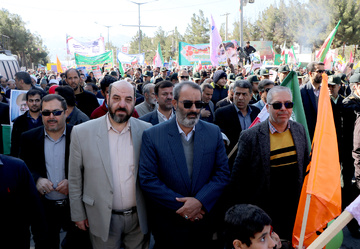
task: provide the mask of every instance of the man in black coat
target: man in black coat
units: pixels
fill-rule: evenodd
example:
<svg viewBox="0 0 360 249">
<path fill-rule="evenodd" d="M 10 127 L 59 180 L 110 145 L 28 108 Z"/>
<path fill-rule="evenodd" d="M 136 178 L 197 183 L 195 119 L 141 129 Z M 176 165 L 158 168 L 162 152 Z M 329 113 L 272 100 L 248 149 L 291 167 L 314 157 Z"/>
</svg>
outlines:
<svg viewBox="0 0 360 249">
<path fill-rule="evenodd" d="M 257 108 L 249 105 L 249 102 L 252 96 L 252 86 L 248 81 L 244 80 L 239 80 L 234 83 L 234 91 L 233 104 L 231 104 L 221 108 L 218 108 L 215 113 L 215 121 L 214 123 L 218 125 L 223 133 L 227 136 L 230 141 L 230 145 L 227 149 L 227 154 L 229 154 L 237 143 L 240 135 L 241 131 L 248 129 L 251 124 L 260 112 L 261 111 Z M 231 171 L 232 166 L 235 156 L 229 157 L 229 166 Z M 235 155 L 236 153 L 232 154 Z"/>
</svg>

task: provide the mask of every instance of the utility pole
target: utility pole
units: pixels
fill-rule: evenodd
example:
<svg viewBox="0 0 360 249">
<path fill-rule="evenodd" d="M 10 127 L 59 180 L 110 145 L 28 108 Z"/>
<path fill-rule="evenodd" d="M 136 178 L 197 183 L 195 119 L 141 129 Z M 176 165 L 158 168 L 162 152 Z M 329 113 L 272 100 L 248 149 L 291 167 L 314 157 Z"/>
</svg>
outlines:
<svg viewBox="0 0 360 249">
<path fill-rule="evenodd" d="M 240 26 L 239 24 L 240 28 L 239 26 L 240 30 L 240 47 L 243 47 L 243 1 L 245 0 L 240 0 Z"/>
<path fill-rule="evenodd" d="M 226 16 L 226 20 L 225 33 L 225 41 L 229 40 L 228 39 L 228 15 L 231 13 L 226 13 L 220 16 Z"/>
<path fill-rule="evenodd" d="M 133 3 L 138 5 L 138 25 L 137 24 L 136 26 L 138 26 L 139 29 L 139 37 L 138 39 L 139 43 L 138 47 L 139 45 L 139 53 L 141 53 L 141 44 L 142 36 L 140 27 L 157 27 L 155 26 L 141 26 L 140 23 L 141 25 L 140 16 L 140 5 L 142 5 L 152 2 L 159 1 L 157 0 L 145 2 L 137 2 L 131 1 L 129 0 L 129 2 Z M 135 26 L 135 25 L 121 25 L 124 26 Z"/>
<path fill-rule="evenodd" d="M 97 24 L 101 26 L 106 27 L 108 30 L 108 50 L 110 50 L 109 35 L 109 29 L 114 26 L 100 24 L 100 23 L 95 22 L 95 24 Z"/>
</svg>

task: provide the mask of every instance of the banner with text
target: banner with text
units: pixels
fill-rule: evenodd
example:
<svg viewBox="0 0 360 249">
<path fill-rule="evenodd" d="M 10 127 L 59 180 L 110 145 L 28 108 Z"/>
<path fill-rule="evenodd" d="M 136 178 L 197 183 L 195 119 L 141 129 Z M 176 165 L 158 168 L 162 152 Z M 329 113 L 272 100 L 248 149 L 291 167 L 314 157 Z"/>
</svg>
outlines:
<svg viewBox="0 0 360 249">
<path fill-rule="evenodd" d="M 250 45 L 254 47 L 260 54 L 260 58 L 262 58 L 263 59 L 265 55 L 266 57 L 266 59 L 269 60 L 274 60 L 274 57 L 272 49 L 273 43 L 272 41 L 250 41 Z"/>
<path fill-rule="evenodd" d="M 135 54 L 126 54 L 120 51 L 117 51 L 117 57 L 118 61 L 119 61 L 124 64 L 134 64 L 144 65 L 145 61 L 145 53 Z"/>
<path fill-rule="evenodd" d="M 96 70 L 98 65 L 100 69 L 104 64 L 104 63 L 108 63 L 107 64 L 104 68 L 109 68 L 113 67 L 113 53 L 114 52 L 110 51 L 97 56 L 94 56 L 90 57 L 79 55 L 81 54 L 75 54 L 75 62 L 78 68 L 79 67 L 85 67 L 86 71 L 88 72 Z M 95 71 L 94 74 L 95 76 Z"/>
<path fill-rule="evenodd" d="M 105 44 L 103 36 L 95 40 L 87 42 L 81 42 L 68 35 L 67 35 L 66 39 L 67 49 L 67 54 L 71 55 L 75 53 L 78 54 L 86 56 L 94 56 L 99 55 L 105 53 Z"/>
</svg>

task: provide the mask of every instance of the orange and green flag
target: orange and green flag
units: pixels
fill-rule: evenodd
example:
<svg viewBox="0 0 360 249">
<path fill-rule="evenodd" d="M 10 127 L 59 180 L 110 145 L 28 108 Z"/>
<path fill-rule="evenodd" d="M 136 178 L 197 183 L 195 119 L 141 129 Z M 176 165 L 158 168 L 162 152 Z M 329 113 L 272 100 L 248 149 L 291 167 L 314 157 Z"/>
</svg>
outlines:
<svg viewBox="0 0 360 249">
<path fill-rule="evenodd" d="M 308 166 L 300 198 L 294 227 L 292 243 L 294 247 L 299 245 L 301 229 L 303 224 L 303 217 L 307 217 L 305 233 L 303 245 L 307 247 L 314 241 L 327 225 L 332 220 L 336 217 L 341 214 L 341 195 L 340 168 L 337 139 L 333 116 L 333 113 L 328 91 L 328 82 L 327 75 L 324 73 L 319 99 L 317 121 L 313 140 L 311 161 Z"/>
</svg>

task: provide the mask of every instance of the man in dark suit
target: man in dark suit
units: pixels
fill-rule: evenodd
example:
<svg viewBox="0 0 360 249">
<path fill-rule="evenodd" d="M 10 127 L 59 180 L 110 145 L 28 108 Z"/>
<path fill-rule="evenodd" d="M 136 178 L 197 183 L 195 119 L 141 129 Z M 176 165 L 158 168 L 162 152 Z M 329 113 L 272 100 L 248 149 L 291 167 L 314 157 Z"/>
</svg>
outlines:
<svg viewBox="0 0 360 249">
<path fill-rule="evenodd" d="M 215 108 L 216 109 L 232 104 L 233 100 L 234 90 L 234 83 L 231 83 L 229 86 L 228 92 L 228 96 L 225 98 L 217 102 Z"/>
<path fill-rule="evenodd" d="M 177 84 L 174 90 L 174 97 L 173 104 L 176 110 L 177 117 L 144 131 L 139 167 L 139 175 L 140 185 L 149 200 L 149 215 L 156 248 L 209 248 L 212 241 L 212 222 L 214 217 L 213 208 L 228 183 L 229 177 L 228 163 L 222 136 L 218 126 L 199 120 L 200 112 L 202 105 L 200 87 L 196 84 L 188 81 Z"/>
<path fill-rule="evenodd" d="M 266 106 L 269 113 L 269 119 L 241 133 L 239 140 L 239 149 L 233 167 L 231 178 L 231 204 L 246 203 L 257 205 L 266 211 L 273 219 L 274 230 L 279 234 L 280 238 L 291 241 L 292 231 L 294 225 L 298 202 L 300 195 L 306 167 L 309 161 L 309 154 L 307 140 L 305 130 L 301 124 L 289 120 L 292 113 L 293 102 L 290 89 L 282 86 L 275 86 L 268 93 Z M 274 204 L 279 199 L 286 200 L 285 202 Z"/>
<path fill-rule="evenodd" d="M 5 103 L 0 102 L 0 124 L 6 124 L 10 124 L 9 113 L 9 105 Z M 4 150 L 3 145 L 3 138 L 2 129 L 1 125 L 0 126 L 1 130 L 0 131 L 0 153 L 3 153 Z"/>
<path fill-rule="evenodd" d="M 212 101 L 211 100 L 213 93 L 214 89 L 212 85 L 208 83 L 204 83 L 201 85 L 202 95 L 202 101 L 204 102 L 204 106 L 200 113 L 200 119 L 208 122 L 213 123 L 214 121 L 215 114 L 214 113 L 214 105 Z"/>
<path fill-rule="evenodd" d="M 215 122 L 220 128 L 223 133 L 227 136 L 230 141 L 230 145 L 227 149 L 227 154 L 229 154 L 236 145 L 238 141 L 241 131 L 248 129 L 251 124 L 258 115 L 260 111 L 257 107 L 251 106 L 248 104 L 252 97 L 252 85 L 248 81 L 244 80 L 239 80 L 234 83 L 234 91 L 233 104 L 217 109 L 215 113 Z M 229 161 L 230 171 L 232 166 L 235 156 L 229 157 Z M 236 153 L 232 154 L 236 156 Z"/>
<path fill-rule="evenodd" d="M 30 248 L 30 225 L 33 234 L 33 238 L 37 248 L 47 248 L 46 243 L 46 224 L 43 210 L 38 193 L 36 189 L 34 181 L 25 163 L 21 160 L 13 157 L 2 155 L 0 153 L 0 198 L 1 202 L 0 209 L 0 216 L 1 224 L 0 228 L 1 240 L 1 248 Z M 25 202 L 26 208 L 20 204 Z"/>
<path fill-rule="evenodd" d="M 318 102 L 320 91 L 320 87 L 322 80 L 322 75 L 325 71 L 324 64 L 320 62 L 312 62 L 308 64 L 307 69 L 309 76 L 309 81 L 305 84 L 300 87 L 300 91 L 303 103 L 309 133 L 311 141 L 312 141 L 314 135 L 316 123 L 317 115 L 317 110 Z"/>
<path fill-rule="evenodd" d="M 139 119 L 152 124 L 153 125 L 155 125 L 161 123 L 170 119 L 174 116 L 172 101 L 173 99 L 173 89 L 174 85 L 169 81 L 165 80 L 167 81 L 162 81 L 159 83 L 157 83 L 154 89 L 156 99 L 158 104 L 158 108 L 151 112 L 139 118 Z"/>
<path fill-rule="evenodd" d="M 41 199 L 44 207 L 49 237 L 49 248 L 59 248 L 59 244 L 60 240 L 59 235 L 61 227 L 68 232 L 66 237 L 70 236 L 75 227 L 70 218 L 70 211 L 68 195 L 68 167 L 69 153 L 70 137 L 72 126 L 66 125 L 66 119 L 65 112 L 67 108 L 65 99 L 55 93 L 44 97 L 41 102 L 42 119 L 44 126 L 39 127 L 28 131 L 22 134 L 20 142 L 20 158 L 24 160 L 32 174 L 38 191 L 42 195 Z"/>
</svg>

